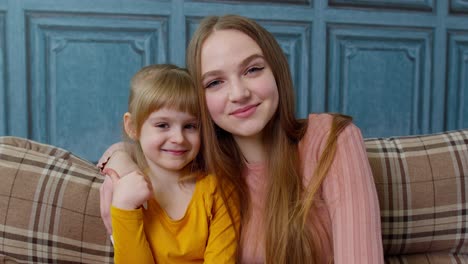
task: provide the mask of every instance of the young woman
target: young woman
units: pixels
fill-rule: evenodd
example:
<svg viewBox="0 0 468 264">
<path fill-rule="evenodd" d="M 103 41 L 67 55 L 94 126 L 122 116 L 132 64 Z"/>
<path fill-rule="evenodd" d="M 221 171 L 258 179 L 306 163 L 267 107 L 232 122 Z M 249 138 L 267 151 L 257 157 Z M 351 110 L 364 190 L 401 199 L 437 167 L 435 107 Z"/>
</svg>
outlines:
<svg viewBox="0 0 468 264">
<path fill-rule="evenodd" d="M 272 35 L 254 21 L 234 14 L 218 17 L 207 17 L 200 24 L 189 45 L 187 55 L 188 68 L 195 82 L 202 105 L 201 114 L 202 133 L 205 145 L 204 154 L 209 170 L 222 179 L 228 179 L 235 186 L 241 200 L 241 232 L 240 257 L 242 263 L 383 263 L 379 206 L 372 175 L 359 129 L 351 123 L 350 118 L 341 115 L 311 114 L 307 120 L 297 120 L 294 116 L 294 99 L 292 82 L 286 58 Z M 128 156 L 113 155 L 114 146 L 105 154 L 103 160 L 112 155 L 111 161 L 132 165 Z M 102 214 L 104 221 L 109 227 L 106 202 L 110 188 L 103 187 L 101 194 L 103 203 Z"/>
<path fill-rule="evenodd" d="M 238 213 L 230 216 L 220 194 L 216 178 L 211 174 L 206 174 L 202 158 L 199 154 L 200 147 L 199 116 L 200 108 L 193 82 L 187 71 L 172 65 L 152 65 L 143 68 L 132 78 L 128 111 L 123 117 L 126 135 L 131 142 L 128 146 L 128 153 L 136 158 L 139 170 L 144 173 L 134 172 L 121 179 L 110 167 L 105 168 L 112 179 L 113 191 L 111 213 L 113 231 L 115 263 L 235 263 L 236 259 L 237 240 L 236 227 L 239 223 Z M 231 213 L 235 212 L 236 205 L 232 202 Z"/>
</svg>

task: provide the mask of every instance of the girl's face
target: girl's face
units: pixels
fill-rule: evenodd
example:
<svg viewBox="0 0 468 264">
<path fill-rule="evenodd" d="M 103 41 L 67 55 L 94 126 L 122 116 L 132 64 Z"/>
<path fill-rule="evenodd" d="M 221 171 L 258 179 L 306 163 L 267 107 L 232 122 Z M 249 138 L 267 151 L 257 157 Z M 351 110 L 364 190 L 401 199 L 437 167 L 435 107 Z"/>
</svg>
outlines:
<svg viewBox="0 0 468 264">
<path fill-rule="evenodd" d="M 205 89 L 205 94 L 207 106 L 213 121 L 221 128 L 233 134 L 234 137 L 261 137 L 264 128 L 277 110 L 279 97 L 275 79 L 270 67 L 264 57 L 262 51 L 255 41 L 245 34 L 236 30 L 219 30 L 212 33 L 203 44 L 201 54 L 201 62 L 202 84 Z"/>
<path fill-rule="evenodd" d="M 182 169 L 193 160 L 194 160 L 200 149 L 200 137 L 197 118 L 191 114 L 166 108 L 162 108 L 150 114 L 142 126 L 140 131 L 139 140 L 144 154 L 151 169 L 158 171 L 170 171 L 174 172 Z"/>
</svg>

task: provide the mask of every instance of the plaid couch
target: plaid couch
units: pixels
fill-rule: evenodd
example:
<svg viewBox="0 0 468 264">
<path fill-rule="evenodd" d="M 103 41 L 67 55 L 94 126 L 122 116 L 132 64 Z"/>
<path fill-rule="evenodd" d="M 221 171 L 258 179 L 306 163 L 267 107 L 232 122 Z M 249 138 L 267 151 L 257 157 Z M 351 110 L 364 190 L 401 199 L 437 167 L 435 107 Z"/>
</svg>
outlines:
<svg viewBox="0 0 468 264">
<path fill-rule="evenodd" d="M 99 187 L 103 179 L 94 165 L 65 150 L 21 138 L 0 136 L 0 263 L 112 263 L 112 249 L 99 215 Z M 383 245 L 387 263 L 468 263 L 468 198 L 468 186 L 466 182 L 468 173 L 468 129 L 437 134 L 365 140 L 369 160 L 373 171 L 381 209 Z"/>
</svg>

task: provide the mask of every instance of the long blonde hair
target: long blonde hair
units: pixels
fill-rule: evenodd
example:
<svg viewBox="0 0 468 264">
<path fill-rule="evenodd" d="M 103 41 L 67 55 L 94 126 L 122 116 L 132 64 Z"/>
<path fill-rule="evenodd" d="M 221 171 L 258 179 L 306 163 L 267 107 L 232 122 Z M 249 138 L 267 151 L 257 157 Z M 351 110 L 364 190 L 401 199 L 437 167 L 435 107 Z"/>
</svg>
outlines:
<svg viewBox="0 0 468 264">
<path fill-rule="evenodd" d="M 130 92 L 128 102 L 128 111 L 131 115 L 132 126 L 135 130 L 135 134 L 139 137 L 142 126 L 150 114 L 155 111 L 166 108 L 188 113 L 200 119 L 200 105 L 194 83 L 190 75 L 185 69 L 169 64 L 159 64 L 157 65 L 151 65 L 141 68 L 133 77 L 130 84 Z M 144 157 L 140 143 L 137 139 L 132 139 L 127 133 L 127 140 L 132 142 L 129 152 L 134 156 L 139 168 L 144 169 L 148 166 Z M 190 164 L 190 171 L 195 172 L 205 170 L 204 162 L 200 152 L 195 159 Z"/>
<path fill-rule="evenodd" d="M 295 106 L 292 80 L 285 55 L 271 33 L 252 20 L 236 15 L 227 15 L 219 17 L 207 17 L 202 20 L 189 45 L 187 53 L 187 66 L 196 84 L 201 103 L 201 113 L 202 133 L 205 141 L 204 156 L 206 161 L 207 169 L 215 173 L 235 186 L 241 202 L 241 214 L 244 224 L 248 217 L 249 198 L 246 184 L 241 176 L 245 166 L 241 153 L 231 134 L 217 126 L 211 118 L 208 112 L 203 88 L 201 84 L 201 54 L 204 41 L 216 30 L 236 30 L 245 34 L 255 41 L 261 49 L 268 64 L 271 68 L 278 88 L 279 98 L 279 104 L 276 112 L 264 129 L 266 131 L 274 131 L 274 133 L 265 133 L 264 142 L 268 152 L 267 170 L 269 174 L 267 186 L 267 194 L 264 217 L 265 248 L 266 263 L 321 263 L 324 259 L 321 253 L 324 247 L 330 246 L 330 237 L 323 237 L 325 227 L 319 221 L 314 223 L 312 228 L 306 228 L 305 224 L 310 213 L 315 211 L 320 205 L 315 198 L 333 160 L 338 135 L 349 122 L 350 118 L 340 115 L 335 115 L 326 147 L 321 157 L 310 185 L 305 187 L 303 183 L 303 176 L 300 170 L 300 162 L 298 150 L 298 144 L 306 132 L 307 126 L 307 120 L 299 120 L 295 118 Z"/>
</svg>

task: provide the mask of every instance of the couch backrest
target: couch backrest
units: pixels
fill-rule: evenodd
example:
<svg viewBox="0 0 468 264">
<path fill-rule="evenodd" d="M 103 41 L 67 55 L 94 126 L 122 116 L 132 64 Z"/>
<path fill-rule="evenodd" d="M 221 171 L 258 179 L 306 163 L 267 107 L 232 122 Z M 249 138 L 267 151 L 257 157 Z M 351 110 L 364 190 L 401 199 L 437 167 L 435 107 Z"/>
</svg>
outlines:
<svg viewBox="0 0 468 264">
<path fill-rule="evenodd" d="M 12 263 L 112 263 L 112 248 L 100 218 L 99 205 L 99 187 L 104 179 L 93 164 L 77 157 L 65 150 L 51 146 L 20 138 L 10 137 L 0 137 L 0 262 Z"/>
<path fill-rule="evenodd" d="M 468 164 L 468 129 L 430 135 L 376 139 L 366 139 L 365 143 L 369 159 L 374 176 L 380 202 L 384 250 L 387 256 L 414 253 L 422 253 L 442 251 L 454 253 L 468 253 Z"/>
<path fill-rule="evenodd" d="M 10 137 L 0 137 L 0 253 L 0 262 L 7 261 L 30 263 L 49 263 L 53 259 L 59 262 L 82 263 L 112 263 L 112 248 L 100 218 L 99 207 L 99 187 L 103 180 L 94 165 L 62 149 L 20 138 Z M 468 253 L 468 137 L 468 129 L 430 135 L 372 139 L 365 140 L 368 156 L 375 180 L 380 203 L 384 251 L 387 258 L 404 254 L 413 254 L 404 260 L 409 263 L 457 263 L 458 253 Z M 438 253 L 434 261 L 418 254 L 426 254 L 431 252 Z"/>
</svg>

